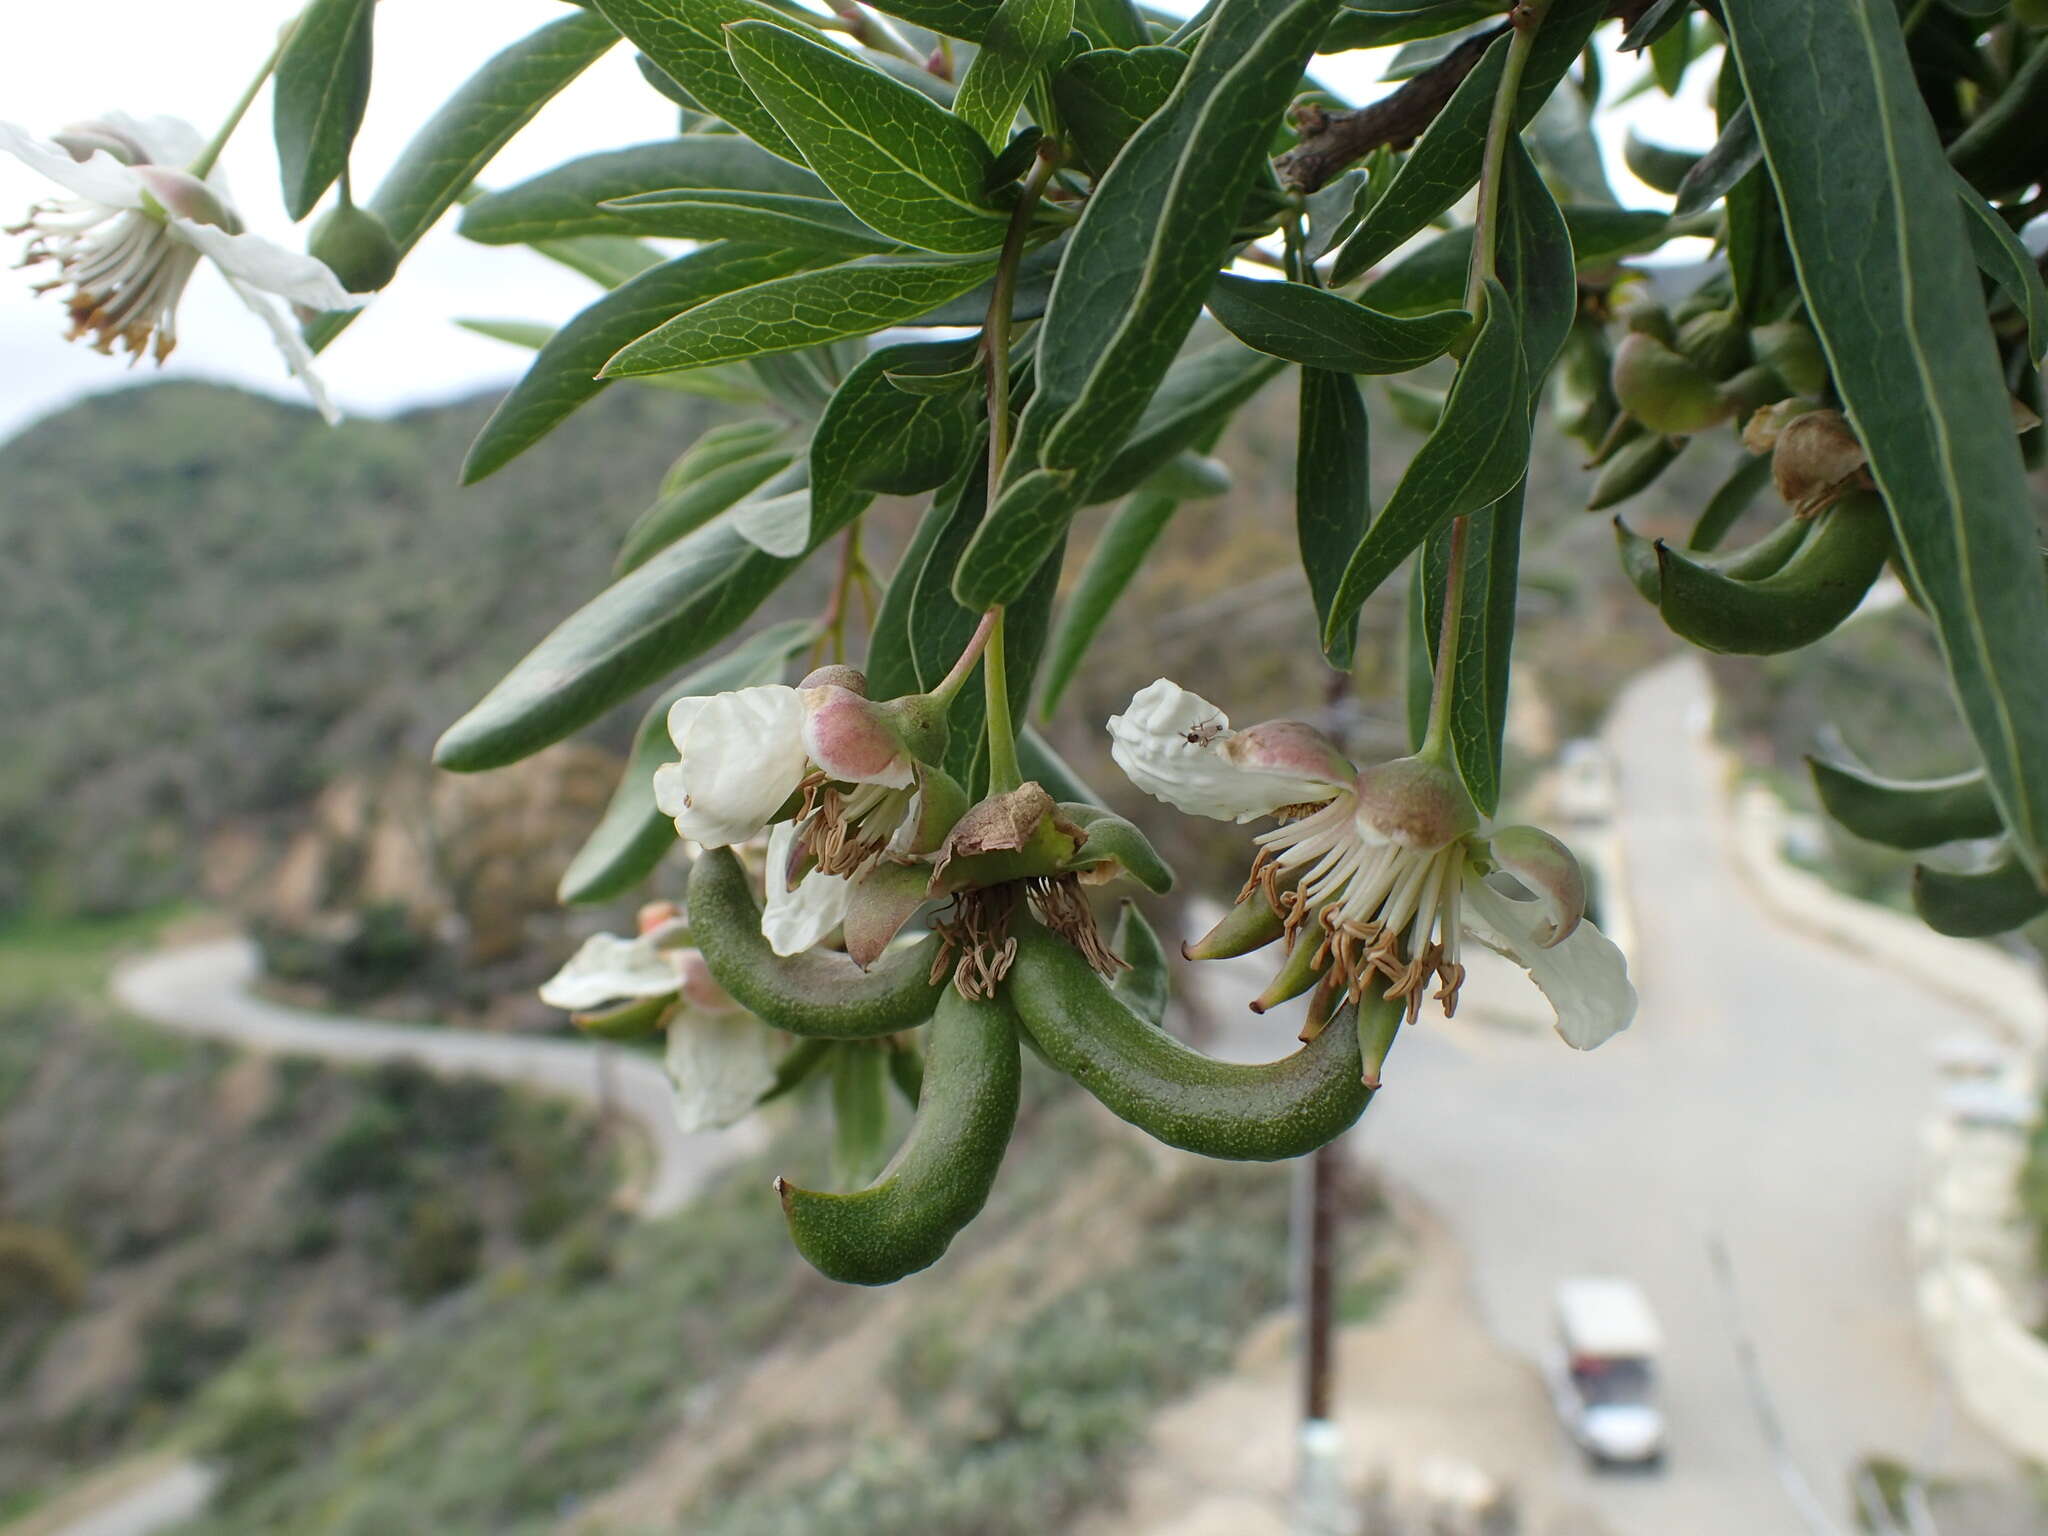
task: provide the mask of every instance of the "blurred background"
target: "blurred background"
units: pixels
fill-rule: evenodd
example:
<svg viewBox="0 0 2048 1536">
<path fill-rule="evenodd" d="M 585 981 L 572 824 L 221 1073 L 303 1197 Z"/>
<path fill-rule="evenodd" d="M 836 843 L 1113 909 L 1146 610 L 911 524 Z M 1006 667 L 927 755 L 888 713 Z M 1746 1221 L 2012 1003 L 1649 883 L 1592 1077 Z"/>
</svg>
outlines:
<svg viewBox="0 0 2048 1536">
<path fill-rule="evenodd" d="M 794 1257 L 765 1188 L 772 1172 L 817 1173 L 826 1153 L 798 1103 L 715 1140 L 675 1132 L 654 1057 L 573 1037 L 532 991 L 590 931 L 629 928 L 639 898 L 680 894 L 680 860 L 616 908 L 560 910 L 554 885 L 610 796 L 636 711 L 486 777 L 436 775 L 427 752 L 443 727 L 607 576 L 619 536 L 719 405 L 651 389 L 612 388 L 505 475 L 459 490 L 461 454 L 525 355 L 451 324 L 459 317 L 556 323 L 592 297 L 587 281 L 525 249 L 467 245 L 444 224 L 322 363 L 349 420 L 330 430 L 296 398 L 266 337 L 210 272 L 196 280 L 169 366 L 131 373 L 64 341 L 57 303 L 0 288 L 0 1530 L 0 1534 L 683 1532 L 708 1536 L 1247 1536 L 1290 1529 L 1297 1420 L 1288 1169 L 1205 1165 L 1147 1143 L 1038 1068 L 993 1204 L 936 1269 L 881 1294 L 832 1286 Z M 2048 1490 L 2027 1452 L 2048 1445 L 2048 1349 L 2030 1331 L 2048 1303 L 2048 1142 L 2037 1141 L 2038 956 L 1930 937 L 1902 916 L 1908 856 L 1854 843 L 1813 815 L 1802 754 L 1845 750 L 1899 777 L 1960 769 L 1939 652 L 1908 605 L 1879 602 L 1819 647 L 1774 660 L 1689 660 L 1621 575 L 1574 446 L 1547 437 L 1531 480 L 1507 815 L 1566 833 L 1596 876 L 1601 923 L 1629 950 L 1644 1009 L 1629 1035 L 1576 1059 L 1510 967 L 1400 1042 L 1382 1094 L 1340 1157 L 1336 1396 L 1353 1530 L 1450 1536 L 1713 1536 L 1870 1531 L 1992 1536 L 2048 1530 Z M 1159 815 L 1109 764 L 1101 721 L 1162 672 L 1233 713 L 1319 717 L 1364 757 L 1405 750 L 1402 606 L 1368 607 L 1355 689 L 1334 691 L 1315 651 L 1291 524 L 1294 400 L 1283 386 L 1255 400 L 1223 447 L 1234 488 L 1180 512 L 1178 539 L 1127 594 L 1046 733 L 1087 780 L 1162 840 L 1185 892 L 1149 911 L 1168 940 L 1198 934 L 1243 876 L 1239 830 Z M 203 19 L 106 0 L 87 40 L 61 10 L 9 16 L 0 103 L 34 132 L 112 107 L 210 120 L 236 92 L 290 6 L 222 0 Z M 489 53 L 560 13 L 544 0 L 461 5 L 386 5 L 357 177 L 372 182 L 423 117 Z M 666 135 L 674 119 L 618 49 L 554 102 L 485 174 L 501 186 L 592 148 Z M 1292 1030 L 1242 1011 L 1261 979 L 1222 967 L 1178 972 L 1176 1028 L 1247 1060 L 1283 1054 Z M 1712 140 L 1703 67 L 1672 97 L 1637 94 L 1602 133 L 1621 201 L 1663 206 L 1620 162 L 1625 128 L 1692 150 Z M 1628 514 L 1639 533 L 1683 533 L 1740 452 L 1707 435 Z M 1584 1438 L 1588 1369 L 1663 1415 L 1659 1454 L 1620 1467 Z M 261 106 L 224 159 L 252 228 L 284 229 Z M 1622 1280 L 1651 1326 L 1611 1348 L 1584 1339 L 1569 1281 Z M 1921 1303 L 1964 1263 L 2011 1304 L 1980 1327 Z M 1383 496 L 1421 438 L 1374 385 L 1375 474 Z M 1332 60 L 1330 85 L 1368 100 L 1386 57 Z M 817 611 L 821 572 L 776 593 L 761 622 Z M 914 525 L 907 502 L 870 514 L 885 555 Z M 1680 293 L 1701 253 L 1678 246 L 1657 281 Z M 43 193 L 9 161 L 0 208 Z"/>
</svg>

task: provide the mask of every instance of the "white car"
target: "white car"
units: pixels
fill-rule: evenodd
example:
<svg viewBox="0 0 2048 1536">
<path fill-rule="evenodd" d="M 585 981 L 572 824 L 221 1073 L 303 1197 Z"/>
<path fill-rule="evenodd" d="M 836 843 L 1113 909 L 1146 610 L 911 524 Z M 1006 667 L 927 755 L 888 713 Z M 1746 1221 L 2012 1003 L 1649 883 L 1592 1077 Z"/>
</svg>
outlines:
<svg viewBox="0 0 2048 1536">
<path fill-rule="evenodd" d="M 1555 1302 L 1558 1346 L 1546 1374 L 1554 1405 L 1564 1427 L 1594 1466 L 1625 1465 L 1653 1467 L 1661 1463 L 1665 1450 L 1665 1421 L 1657 1402 L 1656 1363 L 1662 1348 L 1661 1333 L 1646 1297 L 1632 1280 L 1609 1277 L 1580 1277 L 1559 1284 Z"/>
</svg>

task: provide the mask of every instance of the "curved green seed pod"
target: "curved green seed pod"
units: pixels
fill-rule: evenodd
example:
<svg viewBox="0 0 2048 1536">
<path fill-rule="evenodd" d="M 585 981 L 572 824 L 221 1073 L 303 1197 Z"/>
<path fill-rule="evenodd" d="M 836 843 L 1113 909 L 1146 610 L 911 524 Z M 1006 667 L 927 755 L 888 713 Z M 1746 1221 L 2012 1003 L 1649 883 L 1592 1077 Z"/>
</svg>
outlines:
<svg viewBox="0 0 2048 1536">
<path fill-rule="evenodd" d="M 1653 432 L 1647 432 L 1622 443 L 1603 464 L 1587 504 L 1587 510 L 1604 510 L 1628 499 L 1652 484 L 1679 455 L 1684 442 Z"/>
<path fill-rule="evenodd" d="M 1691 554 L 1686 557 L 1701 569 L 1739 581 L 1758 581 L 1782 570 L 1811 534 L 1814 524 L 1790 518 L 1765 536 L 1741 549 L 1716 555 Z M 1659 545 L 1631 532 L 1617 516 L 1615 522 L 1623 569 L 1640 593 L 1651 603 L 1661 602 L 1662 584 Z"/>
<path fill-rule="evenodd" d="M 1956 937 L 1986 937 L 2012 930 L 2048 912 L 2048 896 L 2007 847 L 1998 863 L 1983 871 L 1960 873 L 1917 864 L 1913 872 L 1911 892 L 1916 913 L 1935 931 Z"/>
<path fill-rule="evenodd" d="M 1130 967 L 1118 974 L 1111 984 L 1111 991 L 1130 1009 L 1155 1027 L 1162 1026 L 1170 997 L 1170 980 L 1167 955 L 1156 933 L 1132 900 L 1123 901 L 1112 942 L 1112 951 Z"/>
<path fill-rule="evenodd" d="M 1149 1025 L 1118 1000 L 1074 949 L 1036 924 L 1020 922 L 1013 931 L 1018 947 L 1007 988 L 1021 1023 L 1044 1056 L 1120 1117 L 1167 1144 L 1215 1158 L 1267 1161 L 1296 1157 L 1325 1144 L 1353 1124 L 1372 1095 L 1364 1080 L 1356 1010 L 1346 1007 L 1314 1040 L 1283 1060 L 1261 1065 L 1227 1064 L 1203 1055 Z M 1400 1010 L 1401 1003 L 1372 998 L 1365 1006 L 1375 1013 Z"/>
<path fill-rule="evenodd" d="M 930 1016 L 941 989 L 928 978 L 939 941 L 935 935 L 889 957 L 866 973 L 844 954 L 820 950 L 787 957 L 775 955 L 760 930 L 760 913 L 740 862 L 728 848 L 703 852 L 691 869 L 687 895 L 692 935 L 715 979 L 734 999 L 775 1027 L 801 1036 L 841 1039 L 872 1038 L 915 1027 Z"/>
<path fill-rule="evenodd" d="M 795 1245 L 806 1260 L 827 1277 L 849 1284 L 885 1285 L 933 1264 L 984 1204 L 1003 1159 L 1016 1117 L 1021 1069 L 1016 1019 L 1002 998 L 969 1002 L 950 988 L 938 1004 L 929 1032 L 917 1113 L 909 1135 L 876 1182 L 850 1195 L 808 1191 L 779 1178 L 775 1182 Z"/>
<path fill-rule="evenodd" d="M 1704 649 L 1733 654 L 1774 654 L 1808 645 L 1828 634 L 1853 612 L 1883 568 L 1892 546 L 1890 528 L 1879 501 L 1868 493 L 1847 497 L 1825 515 L 1783 567 L 1762 579 L 1743 579 L 1720 572 L 1659 542 L 1656 547 L 1660 565 L 1660 613 L 1673 632 Z"/>
<path fill-rule="evenodd" d="M 1893 848 L 1921 849 L 1960 839 L 1990 837 L 2001 831 L 2003 826 L 1983 769 L 1926 781 L 1892 780 L 1810 756 L 1807 761 L 1820 801 L 1830 817 L 1855 836 Z"/>
</svg>

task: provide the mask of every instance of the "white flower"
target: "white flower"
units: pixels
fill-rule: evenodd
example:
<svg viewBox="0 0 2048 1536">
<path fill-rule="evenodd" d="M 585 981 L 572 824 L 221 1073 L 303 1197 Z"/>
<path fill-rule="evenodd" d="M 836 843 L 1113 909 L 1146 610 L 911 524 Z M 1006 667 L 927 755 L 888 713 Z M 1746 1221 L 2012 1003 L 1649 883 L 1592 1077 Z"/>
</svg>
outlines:
<svg viewBox="0 0 2048 1536">
<path fill-rule="evenodd" d="M 1144 689 L 1110 726 L 1116 759 L 1140 788 L 1191 813 L 1241 822 L 1276 814 L 1283 824 L 1255 839 L 1258 851 L 1239 902 L 1263 898 L 1291 952 L 1274 986 L 1252 1006 L 1263 1009 L 1319 985 L 1326 999 L 1362 997 L 1369 986 L 1404 1001 L 1412 1022 L 1432 979 L 1447 1013 L 1454 1011 L 1465 971 L 1457 956 L 1466 936 L 1496 950 L 1526 969 L 1555 1009 L 1559 1035 L 1577 1049 L 1591 1049 L 1628 1025 L 1637 1001 L 1620 951 L 1584 918 L 1585 887 L 1577 862 L 1563 845 L 1536 828 L 1512 827 L 1482 834 L 1476 811 L 1453 770 L 1421 757 L 1395 760 L 1356 774 L 1328 740 L 1301 722 L 1279 721 L 1233 733 L 1221 711 L 1163 679 Z M 1513 876 L 1537 898 L 1517 901 L 1491 882 L 1498 875 Z"/>
<path fill-rule="evenodd" d="M 675 957 L 682 952 L 660 948 L 657 933 L 646 933 L 630 939 L 602 931 L 589 937 L 563 967 L 539 989 L 540 1000 L 549 1006 L 573 1012 L 588 1012 L 612 1003 L 659 997 L 679 992 L 682 980 Z"/>
<path fill-rule="evenodd" d="M 671 706 L 667 726 L 681 761 L 656 768 L 654 786 L 658 807 L 675 820 L 679 834 L 712 849 L 744 842 L 764 830 L 800 790 L 813 791 L 800 814 L 819 812 L 834 826 L 861 824 L 888 802 L 896 814 L 877 834 L 885 845 L 907 806 L 915 767 L 879 708 L 845 686 L 762 685 L 705 697 L 682 697 Z M 838 784 L 857 786 L 849 797 L 831 787 Z"/>
<path fill-rule="evenodd" d="M 671 1083 L 676 1124 L 686 1134 L 725 1128 L 745 1118 L 774 1083 L 783 1039 L 742 1010 L 718 1011 L 690 1008 L 674 1014 L 669 1024 L 664 1061 Z"/>
<path fill-rule="evenodd" d="M 845 922 L 853 886 L 847 878 L 813 867 L 792 885 L 787 875 L 793 860 L 801 857 L 797 850 L 798 834 L 795 822 L 782 822 L 770 831 L 767 847 L 765 893 L 761 929 L 775 955 L 789 956 L 801 953 L 820 944 Z"/>
<path fill-rule="evenodd" d="M 70 287 L 71 340 L 91 334 L 96 349 L 109 355 L 118 340 L 135 360 L 148 350 L 161 363 L 176 343 L 176 308 L 200 259 L 211 260 L 243 303 L 265 321 L 290 367 L 329 422 L 339 419 L 312 368 L 312 354 L 280 299 L 316 310 L 351 309 L 365 301 L 347 292 L 324 263 L 244 231 L 217 175 L 203 179 L 184 169 L 204 152 L 200 135 L 189 125 L 172 118 L 139 119 L 114 112 L 43 139 L 0 120 L 0 147 L 71 194 L 38 204 L 9 233 L 30 235 L 22 266 L 55 263 L 57 275 L 37 290 Z"/>
</svg>

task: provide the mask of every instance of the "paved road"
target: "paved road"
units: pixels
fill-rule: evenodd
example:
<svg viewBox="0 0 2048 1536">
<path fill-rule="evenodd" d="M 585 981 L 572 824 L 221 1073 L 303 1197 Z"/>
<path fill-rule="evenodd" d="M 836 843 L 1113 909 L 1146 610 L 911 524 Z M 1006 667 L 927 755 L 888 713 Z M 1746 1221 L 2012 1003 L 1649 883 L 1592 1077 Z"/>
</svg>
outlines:
<svg viewBox="0 0 2048 1536">
<path fill-rule="evenodd" d="M 1687 661 L 1644 674 L 1622 696 L 1607 733 L 1619 776 L 1618 833 L 1635 917 L 1631 959 L 1643 1006 L 1634 1028 L 1588 1056 L 1570 1052 L 1544 1028 L 1439 1022 L 1404 1033 L 1354 1144 L 1361 1157 L 1425 1199 L 1466 1253 L 1481 1318 L 1498 1340 L 1532 1364 L 1548 1349 L 1548 1296 L 1560 1276 L 1583 1271 L 1632 1274 L 1645 1286 L 1670 1336 L 1666 1386 L 1672 1452 L 1662 1475 L 1589 1475 L 1558 1435 L 1542 1465 L 1498 1468 L 1535 1483 L 1545 1502 L 1591 1505 L 1622 1536 L 1806 1536 L 1815 1529 L 1789 1496 L 1736 1348 L 1738 1319 L 1708 1260 L 1710 1239 L 1724 1243 L 1733 1265 L 1740 1326 L 1753 1338 L 1790 1456 L 1846 1530 L 1848 1469 L 1872 1450 L 1903 1456 L 1930 1470 L 2010 1470 L 1999 1455 L 1954 1416 L 1914 1322 L 1905 1225 L 1918 1164 L 1917 1128 L 1930 1101 L 1929 1041 L 1973 1023 L 1961 1009 L 1833 948 L 1773 926 L 1743 887 L 1722 842 L 1725 790 L 1700 739 L 1708 689 L 1703 671 Z M 1542 1005 L 1517 972 L 1480 975 L 1466 990 L 1471 1014 L 1500 1013 L 1499 980 L 1525 991 L 1510 1013 Z"/>
</svg>

